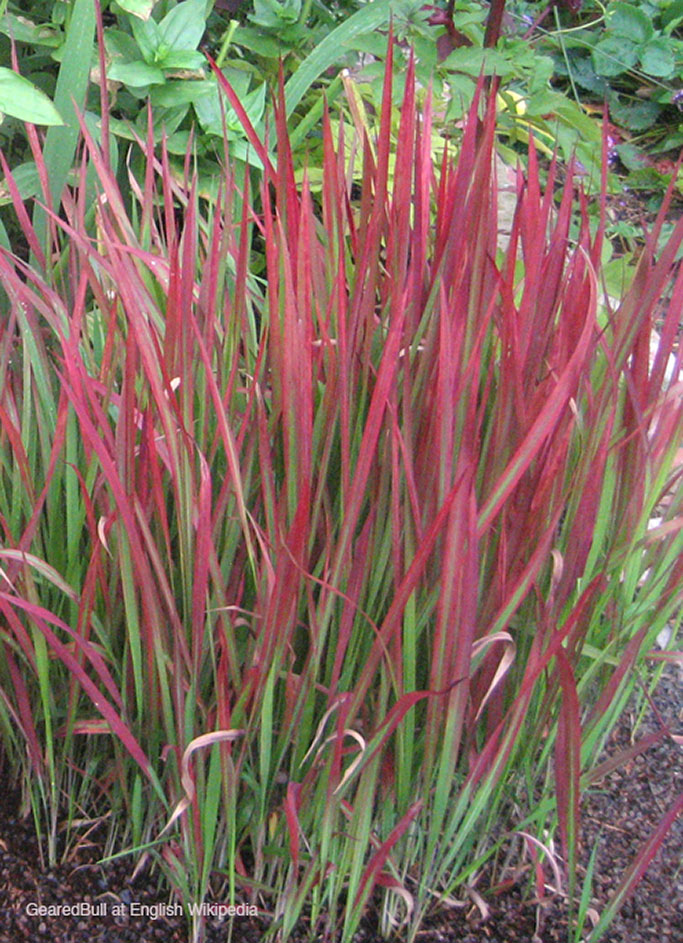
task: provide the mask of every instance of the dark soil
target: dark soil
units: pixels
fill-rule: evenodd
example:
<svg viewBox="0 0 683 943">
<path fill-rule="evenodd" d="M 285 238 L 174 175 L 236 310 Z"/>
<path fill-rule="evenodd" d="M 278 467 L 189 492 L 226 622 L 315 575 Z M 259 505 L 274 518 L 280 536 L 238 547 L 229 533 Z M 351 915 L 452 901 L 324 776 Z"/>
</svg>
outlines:
<svg viewBox="0 0 683 943">
<path fill-rule="evenodd" d="M 188 933 L 184 917 L 175 915 L 148 876 L 129 882 L 130 863 L 123 861 L 97 865 L 97 847 L 79 851 L 78 859 L 53 870 L 41 870 L 39 852 L 31 820 L 18 818 L 18 795 L 0 784 L 0 943 L 38 943 L 50 940 L 61 943 L 187 943 Z M 583 806 L 583 864 L 598 841 L 598 854 L 592 907 L 598 914 L 633 857 L 683 787 L 681 749 L 667 736 L 621 769 L 612 773 L 585 798 Z M 517 887 L 497 898 L 486 898 L 491 915 L 483 921 L 477 906 L 450 910 L 430 915 L 417 935 L 417 943 L 566 943 L 567 935 L 565 908 L 551 902 L 545 909 L 525 902 L 529 889 Z M 680 943 L 683 939 L 683 823 L 679 820 L 633 895 L 603 938 L 608 943 Z M 269 922 L 265 914 L 250 916 L 243 913 L 234 917 L 230 934 L 230 918 L 207 917 L 206 943 L 231 940 L 237 943 L 254 943 L 262 939 Z M 673 733 L 680 733 L 683 719 L 683 680 L 676 669 L 668 668 L 653 699 L 657 709 Z M 631 744 L 635 716 L 628 711 L 613 734 L 607 753 L 616 754 Z M 357 943 L 380 943 L 375 919 L 369 914 L 356 935 Z M 651 710 L 637 731 L 637 739 L 660 726 L 655 714 Z M 74 915 L 65 912 L 65 905 L 81 904 L 83 913 Z M 158 904 L 167 905 L 164 912 L 143 909 Z M 32 913 L 40 904 L 53 910 Z"/>
</svg>

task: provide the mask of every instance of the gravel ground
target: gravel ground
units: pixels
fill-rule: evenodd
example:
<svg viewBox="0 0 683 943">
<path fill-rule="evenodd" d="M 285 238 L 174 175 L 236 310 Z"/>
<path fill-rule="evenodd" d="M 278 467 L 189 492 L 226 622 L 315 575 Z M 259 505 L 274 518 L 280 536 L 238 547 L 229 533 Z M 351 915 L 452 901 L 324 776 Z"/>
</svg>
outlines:
<svg viewBox="0 0 683 943">
<path fill-rule="evenodd" d="M 683 793 L 683 750 L 667 737 L 608 778 L 588 796 L 583 809 L 583 841 L 588 853 L 597 839 L 599 843 L 595 885 L 596 904 L 610 896 L 637 850 L 653 830 L 676 798 Z M 617 916 L 605 938 L 610 943 L 681 943 L 683 939 L 683 821 L 679 818 L 672 828 L 664 847 L 643 878 L 636 891 Z M 678 669 L 668 668 L 653 699 L 655 706 L 673 734 L 681 734 L 683 726 L 683 680 Z M 630 745 L 634 716 L 627 712 L 615 732 L 607 752 L 616 753 Z M 638 739 L 659 728 L 655 714 L 651 710 L 638 730 Z"/>
<path fill-rule="evenodd" d="M 0 782 L 0 943 L 141 943 L 187 943 L 185 920 L 166 911 L 144 910 L 165 902 L 143 876 L 135 885 L 127 882 L 129 863 L 97 865 L 94 858 L 45 872 L 40 870 L 38 849 L 30 821 L 17 818 L 17 796 Z M 637 850 L 683 787 L 681 749 L 668 737 L 608 777 L 585 798 L 583 806 L 583 831 L 584 865 L 596 841 L 599 847 L 592 905 L 598 914 Z M 682 943 L 683 931 L 683 822 L 678 821 L 635 892 L 604 937 L 605 943 Z M 566 943 L 566 915 L 558 905 L 541 912 L 534 904 L 525 904 L 519 887 L 500 898 L 487 901 L 492 913 L 482 922 L 477 908 L 433 913 L 417 936 L 417 943 Z M 262 939 L 268 922 L 264 916 L 237 914 L 229 937 L 229 919 L 207 918 L 207 943 L 230 940 L 236 943 L 255 943 Z M 683 682 L 674 668 L 667 669 L 653 701 L 673 733 L 680 733 L 683 720 Z M 612 737 L 607 753 L 618 753 L 631 743 L 634 716 L 627 711 Z M 370 914 L 356 934 L 356 943 L 380 943 L 375 922 Z M 656 716 L 651 711 L 638 731 L 638 737 L 658 728 Z M 65 914 L 65 906 L 77 903 L 90 906 L 90 913 Z M 34 913 L 39 905 L 53 910 Z"/>
</svg>

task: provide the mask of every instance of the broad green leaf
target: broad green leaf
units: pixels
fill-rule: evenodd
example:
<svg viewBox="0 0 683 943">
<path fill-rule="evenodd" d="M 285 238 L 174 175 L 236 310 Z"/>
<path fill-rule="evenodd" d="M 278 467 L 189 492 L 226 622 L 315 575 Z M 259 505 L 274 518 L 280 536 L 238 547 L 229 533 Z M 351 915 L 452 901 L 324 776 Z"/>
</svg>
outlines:
<svg viewBox="0 0 683 943">
<path fill-rule="evenodd" d="M 143 20 L 149 20 L 156 0 L 117 0 L 118 5 L 123 10 Z"/>
<path fill-rule="evenodd" d="M 528 97 L 525 103 L 525 112 L 530 116 L 541 116 L 556 113 L 558 108 L 567 101 L 565 96 L 548 88 Z"/>
<path fill-rule="evenodd" d="M 250 21 L 267 29 L 279 30 L 297 22 L 301 11 L 301 0 L 254 0 L 254 13 L 248 16 Z"/>
<path fill-rule="evenodd" d="M 170 69 L 187 71 L 197 73 L 206 65 L 206 58 L 199 52 L 192 50 L 174 49 L 157 62 L 157 65 L 166 70 Z"/>
<path fill-rule="evenodd" d="M 278 59 L 282 54 L 282 44 L 271 36 L 265 34 L 261 31 L 247 26 L 240 26 L 235 30 L 232 40 L 233 44 L 250 50 L 265 58 L 271 58 Z"/>
<path fill-rule="evenodd" d="M 177 128 L 187 113 L 189 105 L 185 104 L 178 107 L 165 109 L 153 115 L 154 138 L 155 144 L 160 142 L 164 133 L 169 137 Z M 145 109 L 139 116 L 135 124 L 115 118 L 110 118 L 110 130 L 119 137 L 132 141 L 146 137 L 147 121 L 147 114 Z M 154 106 L 154 98 L 157 93 L 165 91 L 165 86 L 151 88 L 150 98 Z"/>
<path fill-rule="evenodd" d="M 445 118 L 446 122 L 452 123 L 461 120 L 464 113 L 471 103 L 475 89 L 475 82 L 472 76 L 456 73 L 450 73 L 447 78 L 448 86 L 450 90 L 450 100 L 446 112 Z"/>
<path fill-rule="evenodd" d="M 7 114 L 20 120 L 33 124 L 57 126 L 65 124 L 61 116 L 49 98 L 24 77 L 5 67 L 0 67 L 0 112 Z"/>
<path fill-rule="evenodd" d="M 671 42 L 661 38 L 653 38 L 640 52 L 640 64 L 643 71 L 649 75 L 659 77 L 669 77 L 673 74 L 676 64 Z"/>
<path fill-rule="evenodd" d="M 21 196 L 22 200 L 27 200 L 39 194 L 41 188 L 39 174 L 34 160 L 22 164 L 12 169 L 12 176 Z M 11 197 L 9 189 L 4 178 L 0 185 L 0 205 L 4 205 L 11 202 Z"/>
<path fill-rule="evenodd" d="M 606 94 L 607 84 L 603 76 L 597 74 L 590 56 L 581 54 L 583 55 L 570 57 L 570 71 L 573 81 L 582 88 L 595 93 L 602 97 Z"/>
<path fill-rule="evenodd" d="M 165 76 L 161 69 L 141 61 L 130 63 L 115 63 L 108 69 L 108 79 L 119 82 L 131 87 L 141 87 L 164 84 Z"/>
<path fill-rule="evenodd" d="M 199 44 L 204 33 L 206 25 L 205 16 L 205 0 L 184 0 L 169 12 L 161 21 L 159 25 L 159 30 L 164 43 L 172 50 L 195 50 Z"/>
<path fill-rule="evenodd" d="M 644 155 L 634 144 L 620 144 L 615 148 L 620 160 L 628 171 L 642 169 L 644 165 Z"/>
<path fill-rule="evenodd" d="M 663 26 L 668 26 L 674 22 L 683 19 L 683 0 L 673 0 L 669 3 L 663 3 L 660 16 Z"/>
<path fill-rule="evenodd" d="M 217 85 L 214 81 L 212 92 L 196 101 L 193 106 L 203 130 L 207 133 L 219 136 L 223 135 L 223 121 L 224 119 L 229 138 L 244 138 L 244 130 L 236 114 L 226 101 L 220 98 Z M 247 93 L 248 77 L 244 76 L 247 81 L 242 83 L 242 89 L 236 88 L 243 106 L 252 124 L 256 125 L 262 119 L 265 103 L 265 93 L 266 87 L 263 82 L 254 90 Z"/>
<path fill-rule="evenodd" d="M 536 54 L 534 56 L 534 65 L 529 78 L 529 97 L 533 97 L 549 88 L 554 71 L 554 60 L 549 56 L 543 56 Z"/>
<path fill-rule="evenodd" d="M 108 56 L 113 60 L 118 58 L 128 62 L 133 62 L 140 59 L 141 51 L 138 44 L 130 34 L 122 30 L 110 29 L 105 32 L 105 48 Z"/>
<path fill-rule="evenodd" d="M 444 67 L 450 71 L 472 75 L 473 74 L 478 74 L 483 67 L 484 63 L 485 50 L 483 48 L 467 46 L 457 48 L 450 53 L 444 62 Z"/>
<path fill-rule="evenodd" d="M 354 38 L 353 43 L 348 45 L 358 52 L 372 56 L 379 60 L 383 60 L 386 54 L 387 48 L 387 38 L 378 32 L 373 33 L 363 34 Z"/>
<path fill-rule="evenodd" d="M 607 293 L 613 297 L 623 297 L 627 289 L 631 284 L 635 270 L 632 258 L 630 256 L 621 256 L 613 259 L 603 266 L 602 272 Z"/>
<path fill-rule="evenodd" d="M 153 106 L 168 108 L 193 103 L 211 94 L 213 83 L 207 80 L 203 81 L 190 81 L 182 80 L 176 81 L 167 79 L 163 87 L 153 89 L 150 96 Z"/>
<path fill-rule="evenodd" d="M 558 100 L 553 114 L 564 123 L 575 130 L 578 131 L 583 141 L 587 141 L 597 143 L 601 140 L 601 131 L 600 124 L 586 115 L 583 111 L 576 103 L 569 99 L 560 96 L 564 101 Z"/>
<path fill-rule="evenodd" d="M 606 76 L 617 76 L 634 67 L 638 60 L 638 49 L 636 45 L 625 38 L 614 35 L 609 35 L 601 41 L 592 49 L 592 57 L 594 68 L 599 75 Z"/>
<path fill-rule="evenodd" d="M 162 37 L 159 26 L 154 20 L 150 19 L 143 21 L 136 17 L 131 17 L 129 21 L 131 26 L 134 38 L 145 61 L 149 63 L 154 63 L 159 48 L 162 42 Z"/>
<path fill-rule="evenodd" d="M 459 47 L 449 54 L 444 64 L 450 70 L 475 76 L 484 75 L 502 75 L 509 74 L 511 70 L 511 62 L 496 49 L 485 49 L 477 47 Z"/>
<path fill-rule="evenodd" d="M 619 2 L 614 5 L 607 21 L 609 31 L 629 40 L 634 43 L 641 43 L 646 42 L 654 35 L 654 29 L 650 20 L 644 12 L 631 4 Z"/>
<path fill-rule="evenodd" d="M 165 107 L 152 113 L 153 132 L 155 143 L 161 141 L 163 135 L 169 136 L 176 131 L 189 111 L 189 103 L 176 103 L 171 107 Z M 139 115 L 136 123 L 138 128 L 142 130 L 146 136 L 148 127 L 147 114 L 146 110 Z M 150 97 L 154 105 L 154 95 L 165 92 L 166 86 L 162 87 L 156 87 L 151 90 Z"/>
<path fill-rule="evenodd" d="M 166 147 L 169 153 L 183 158 L 187 153 L 191 139 L 193 151 L 200 155 L 205 152 L 202 141 L 196 137 L 192 138 L 190 131 L 179 131 L 169 135 L 166 139 Z"/>
<path fill-rule="evenodd" d="M 34 45 L 55 48 L 61 45 L 63 38 L 59 30 L 44 24 L 37 25 L 28 19 L 16 16 L 7 12 L 0 20 L 0 32 L 18 42 L 24 42 Z"/>
<path fill-rule="evenodd" d="M 660 105 L 650 101 L 623 102 L 615 95 L 609 95 L 609 106 L 610 116 L 615 123 L 629 130 L 640 131 L 650 128 L 656 121 L 661 111 Z"/>
<path fill-rule="evenodd" d="M 670 150 L 683 148 L 683 126 L 679 126 L 677 130 L 671 131 L 663 140 L 659 141 L 655 153 L 665 153 Z"/>
</svg>

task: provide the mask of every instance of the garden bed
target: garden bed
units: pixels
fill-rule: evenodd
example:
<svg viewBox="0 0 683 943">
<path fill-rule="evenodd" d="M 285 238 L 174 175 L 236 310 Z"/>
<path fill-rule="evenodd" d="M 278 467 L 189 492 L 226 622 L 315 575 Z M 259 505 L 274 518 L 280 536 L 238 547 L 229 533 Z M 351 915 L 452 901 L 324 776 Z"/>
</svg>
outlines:
<svg viewBox="0 0 683 943">
<path fill-rule="evenodd" d="M 0 943 L 36 943 L 43 939 L 61 943 L 185 943 L 187 932 L 184 918 L 163 914 L 165 899 L 158 896 L 155 881 L 144 875 L 130 883 L 131 862 L 125 859 L 106 865 L 96 864 L 100 851 L 96 844 L 82 847 L 78 857 L 52 870 L 40 870 L 38 849 L 30 818 L 19 818 L 18 794 L 12 791 L 0 809 Z M 582 821 L 584 863 L 598 840 L 599 844 L 593 903 L 596 912 L 606 902 L 633 857 L 683 786 L 680 748 L 668 737 L 607 778 L 584 797 Z M 502 898 L 486 901 L 492 913 L 483 921 L 476 906 L 439 912 L 428 918 L 418 936 L 419 943 L 526 943 L 534 939 L 547 943 L 566 940 L 566 915 L 561 907 L 551 905 L 546 913 L 525 902 L 524 890 L 518 887 Z M 678 821 L 633 895 L 602 939 L 608 943 L 676 943 L 683 931 L 683 822 Z M 683 723 L 683 682 L 675 668 L 666 669 L 652 701 L 674 735 Z M 231 939 L 243 943 L 261 940 L 268 925 L 267 917 L 236 916 Z M 610 756 L 630 746 L 636 714 L 629 708 L 611 737 L 607 752 Z M 78 902 L 90 904 L 95 911 L 91 916 L 30 914 L 36 904 L 61 908 Z M 227 921 L 208 917 L 206 943 L 227 940 Z M 375 943 L 380 939 L 375 922 L 369 915 L 355 937 L 358 943 Z M 637 739 L 658 728 L 658 719 L 650 709 L 637 731 Z M 308 939 L 302 929 L 300 940 Z"/>
<path fill-rule="evenodd" d="M 614 913 L 609 903 L 633 860 L 649 874 L 605 940 L 674 939 L 681 829 L 659 848 L 681 802 L 676 740 L 650 737 L 657 748 L 627 763 L 623 748 L 643 733 L 628 710 L 612 732 L 655 637 L 680 611 L 683 559 L 680 476 L 675 452 L 683 441 L 681 390 L 672 384 L 683 303 L 680 223 L 655 261 L 648 246 L 629 289 L 630 225 L 612 278 L 603 251 L 613 225 L 568 179 L 558 206 L 531 153 L 526 182 L 511 172 L 498 177 L 515 209 L 508 254 L 495 252 L 502 221 L 491 198 L 491 165 L 500 114 L 472 112 L 454 163 L 433 169 L 434 130 L 418 99 L 411 60 L 398 127 L 391 108 L 394 44 L 388 44 L 382 109 L 352 112 L 363 164 L 347 154 L 331 118 L 323 122 L 319 171 L 299 193 L 285 100 L 276 107 L 277 167 L 248 115 L 239 121 L 264 170 L 262 191 L 227 174 L 220 198 L 207 203 L 149 139 L 130 208 L 112 166 L 83 127 L 99 197 L 93 200 L 86 170 L 65 196 L 53 231 L 30 219 L 15 185 L 10 196 L 29 251 L 29 266 L 0 254 L 8 317 L 0 323 L 0 521 L 2 525 L 0 707 L 8 800 L 0 814 L 0 941 L 187 941 L 184 906 L 207 913 L 193 940 L 379 943 L 378 899 L 394 918 L 411 899 L 426 918 L 411 942 L 569 940 L 559 856 L 588 918 L 574 942 Z M 35 840 L 26 799 L 10 793 L 20 774 L 54 829 L 50 871 Z M 651 725 L 680 721 L 680 685 L 669 671 Z M 163 856 L 164 881 L 130 855 L 99 864 L 112 849 L 152 847 Z M 594 757 L 610 734 L 607 750 L 622 759 L 583 795 Z M 51 178 L 52 137 L 31 142 L 42 180 Z M 220 71 L 213 78 L 238 114 L 241 94 Z M 227 914 L 225 878 L 235 874 L 237 914 Z"/>
</svg>

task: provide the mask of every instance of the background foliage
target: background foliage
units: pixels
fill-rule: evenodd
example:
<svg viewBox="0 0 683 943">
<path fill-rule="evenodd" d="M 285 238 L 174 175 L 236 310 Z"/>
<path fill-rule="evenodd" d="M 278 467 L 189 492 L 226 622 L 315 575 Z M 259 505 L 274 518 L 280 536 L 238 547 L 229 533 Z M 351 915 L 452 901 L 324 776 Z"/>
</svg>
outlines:
<svg viewBox="0 0 683 943">
<path fill-rule="evenodd" d="M 261 132 L 280 64 L 292 82 L 288 99 L 291 124 L 298 128 L 293 147 L 308 145 L 319 124 L 322 87 L 331 101 L 340 95 L 339 68 L 350 67 L 361 94 L 377 108 L 386 44 L 384 34 L 391 13 L 397 39 L 416 48 L 418 80 L 425 89 L 431 81 L 442 113 L 441 133 L 452 134 L 470 103 L 478 74 L 496 74 L 512 97 L 501 111 L 499 131 L 514 148 L 533 128 L 538 144 L 551 150 L 558 146 L 566 160 L 575 147 L 588 170 L 599 158 L 599 132 L 590 116 L 607 100 L 612 123 L 620 128 L 614 151 L 628 171 L 640 173 L 641 185 L 662 186 L 662 173 L 642 153 L 665 153 L 682 144 L 677 106 L 683 60 L 680 37 L 681 12 L 676 3 L 571 4 L 542 8 L 521 2 L 508 3 L 499 42 L 484 42 L 489 19 L 486 6 L 463 0 L 442 9 L 413 0 L 381 0 L 327 4 L 289 0 L 261 0 L 256 4 L 209 0 L 104 2 L 104 63 L 97 52 L 91 2 L 65 0 L 16 4 L 3 0 L 2 50 L 9 65 L 9 41 L 15 40 L 20 74 L 53 99 L 62 63 L 73 92 L 82 88 L 86 73 L 93 79 L 86 100 L 78 93 L 96 128 L 101 110 L 97 84 L 102 64 L 109 80 L 110 128 L 125 142 L 146 134 L 149 101 L 156 141 L 165 133 L 170 154 L 181 160 L 194 127 L 193 145 L 208 192 L 221 158 L 224 120 L 232 157 L 259 166 L 234 112 L 221 113 L 215 76 L 209 71 L 199 47 L 210 50 L 242 99 L 252 123 Z M 56 119 L 44 97 L 16 95 L 16 78 L 2 108 L 7 116 L 0 132 L 14 167 L 22 165 L 26 144 L 20 122 L 38 116 L 44 124 Z M 25 196 L 38 192 L 35 166 L 28 160 L 17 178 Z M 69 100 L 62 96 L 57 108 L 73 129 Z M 79 32 L 81 45 L 64 56 L 70 33 Z M 397 80 L 394 99 L 400 104 L 402 85 Z"/>
</svg>

